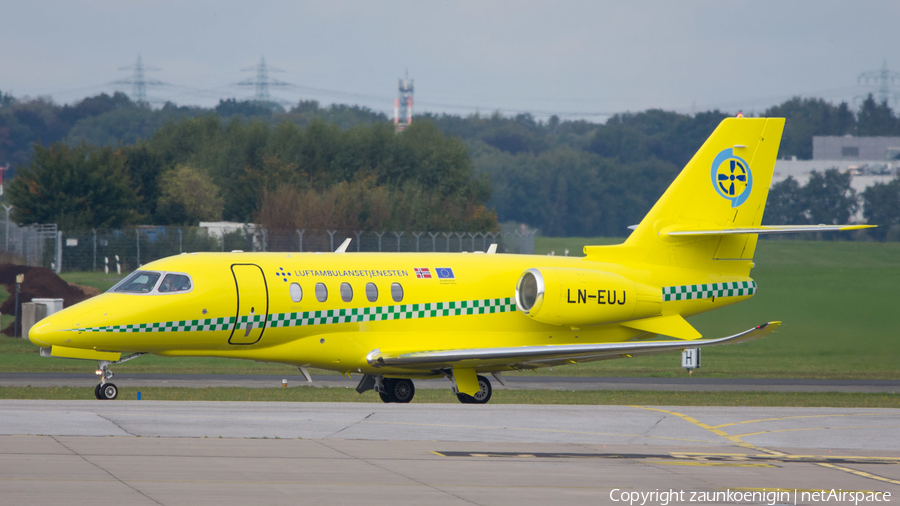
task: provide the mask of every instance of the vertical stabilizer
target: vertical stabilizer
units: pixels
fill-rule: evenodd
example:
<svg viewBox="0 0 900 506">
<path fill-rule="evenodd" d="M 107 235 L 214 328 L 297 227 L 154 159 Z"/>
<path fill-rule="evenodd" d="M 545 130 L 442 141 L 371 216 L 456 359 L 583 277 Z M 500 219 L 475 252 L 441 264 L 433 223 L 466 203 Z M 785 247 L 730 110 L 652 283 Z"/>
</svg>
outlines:
<svg viewBox="0 0 900 506">
<path fill-rule="evenodd" d="M 645 217 L 623 245 L 622 250 L 649 263 L 681 266 L 691 268 L 708 268 L 717 260 L 749 260 L 754 256 L 757 234 L 739 234 L 719 236 L 679 238 L 666 236 L 666 230 L 690 228 L 711 229 L 760 226 L 784 124 L 784 118 L 729 118 L 723 120 Z M 590 255 L 593 248 L 585 249 Z"/>
</svg>

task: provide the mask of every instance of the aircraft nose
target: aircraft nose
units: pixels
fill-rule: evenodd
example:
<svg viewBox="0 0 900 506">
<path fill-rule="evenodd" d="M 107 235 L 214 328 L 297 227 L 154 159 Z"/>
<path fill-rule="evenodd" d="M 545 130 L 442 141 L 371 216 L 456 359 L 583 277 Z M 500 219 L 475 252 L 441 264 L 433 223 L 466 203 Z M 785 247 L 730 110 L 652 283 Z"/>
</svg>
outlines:
<svg viewBox="0 0 900 506">
<path fill-rule="evenodd" d="M 53 323 L 54 318 L 51 316 L 43 319 L 38 322 L 29 330 L 27 338 L 35 345 L 41 347 L 49 347 L 55 344 L 60 344 L 57 342 L 58 329 Z"/>
</svg>

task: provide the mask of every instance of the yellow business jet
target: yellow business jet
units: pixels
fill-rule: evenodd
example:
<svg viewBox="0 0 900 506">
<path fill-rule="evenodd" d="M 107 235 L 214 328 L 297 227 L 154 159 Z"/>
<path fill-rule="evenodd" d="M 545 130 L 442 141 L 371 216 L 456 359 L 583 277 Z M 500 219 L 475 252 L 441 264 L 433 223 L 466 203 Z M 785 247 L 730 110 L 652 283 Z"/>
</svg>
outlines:
<svg viewBox="0 0 900 506">
<path fill-rule="evenodd" d="M 746 300 L 758 291 L 749 275 L 759 234 L 857 229 L 865 226 L 760 226 L 784 124 L 781 118 L 730 118 L 723 121 L 622 245 L 584 247 L 585 258 L 496 254 L 458 254 L 345 253 L 349 239 L 334 253 L 193 253 L 165 258 L 145 265 L 105 293 L 50 316 L 33 327 L 28 335 L 45 356 L 99 360 L 97 399 L 113 399 L 118 395 L 109 366 L 149 353 L 163 356 L 224 357 L 297 365 L 309 381 L 308 366 L 362 376 L 357 391 L 375 390 L 385 402 L 409 402 L 415 394 L 413 380 L 448 377 L 461 403 L 487 403 L 492 394 L 490 375 L 503 384 L 502 372 L 750 341 L 770 334 L 780 322 L 770 322 L 728 337 L 705 340 L 684 318 Z"/>
</svg>

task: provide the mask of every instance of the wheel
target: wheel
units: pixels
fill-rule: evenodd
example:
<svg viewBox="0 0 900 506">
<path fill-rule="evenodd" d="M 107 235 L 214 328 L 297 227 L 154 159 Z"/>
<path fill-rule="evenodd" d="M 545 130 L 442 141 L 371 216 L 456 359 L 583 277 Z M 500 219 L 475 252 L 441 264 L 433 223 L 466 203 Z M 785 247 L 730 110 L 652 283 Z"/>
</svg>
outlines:
<svg viewBox="0 0 900 506">
<path fill-rule="evenodd" d="M 100 398 L 104 400 L 113 400 L 117 398 L 118 392 L 117 386 L 111 383 L 107 383 L 100 386 L 99 391 L 101 397 Z"/>
<path fill-rule="evenodd" d="M 99 400 L 100 400 L 104 399 L 102 398 L 100 390 L 102 385 L 98 383 L 95 387 L 94 392 L 95 398 Z"/>
<path fill-rule="evenodd" d="M 393 399 L 393 402 L 402 403 L 409 403 L 413 398 L 415 394 L 415 389 L 412 380 L 408 379 L 393 379 L 388 384 L 390 394 Z"/>
<path fill-rule="evenodd" d="M 393 395 L 393 386 L 394 380 L 387 378 L 382 378 L 382 385 L 383 391 L 379 392 L 379 396 L 384 403 L 390 403 L 397 402 Z"/>
<path fill-rule="evenodd" d="M 457 393 L 458 400 L 462 403 L 481 404 L 486 404 L 490 399 L 492 395 L 492 389 L 490 381 L 485 376 L 478 375 L 477 378 L 480 388 L 480 390 L 473 396 L 462 393 Z"/>
<path fill-rule="evenodd" d="M 460 403 L 466 404 L 473 403 L 473 399 L 470 395 L 462 393 L 457 393 L 457 397 Z"/>
<path fill-rule="evenodd" d="M 415 389 L 412 381 L 408 379 L 384 378 L 383 381 L 384 392 L 378 393 L 384 403 L 409 403 L 413 398 L 415 394 Z"/>
</svg>

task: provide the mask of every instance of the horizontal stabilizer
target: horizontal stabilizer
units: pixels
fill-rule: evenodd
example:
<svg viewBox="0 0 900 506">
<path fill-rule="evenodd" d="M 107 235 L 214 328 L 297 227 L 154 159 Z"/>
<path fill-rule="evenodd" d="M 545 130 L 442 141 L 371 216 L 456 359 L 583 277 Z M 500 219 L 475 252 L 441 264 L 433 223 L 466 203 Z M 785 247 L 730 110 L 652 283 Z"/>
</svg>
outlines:
<svg viewBox="0 0 900 506">
<path fill-rule="evenodd" d="M 676 314 L 668 316 L 660 316 L 624 322 L 619 324 L 622 326 L 655 334 L 658 334 L 684 340 L 693 340 L 701 338 L 703 336 L 681 316 Z"/>
<path fill-rule="evenodd" d="M 778 226 L 736 227 L 713 229 L 699 229 L 676 227 L 662 230 L 659 235 L 678 236 L 707 236 L 724 235 L 747 234 L 777 234 L 792 233 L 845 231 L 869 228 L 873 228 L 877 225 L 780 225 Z"/>
<path fill-rule="evenodd" d="M 366 357 L 367 362 L 374 367 L 405 367 L 414 369 L 431 370 L 450 366 L 474 368 L 501 365 L 516 367 L 528 367 L 604 359 L 681 350 L 687 347 L 699 347 L 739 343 L 764 337 L 777 329 L 781 322 L 769 322 L 732 336 L 716 339 L 703 339 L 691 341 L 689 345 L 684 341 L 636 341 L 571 345 L 551 345 L 487 348 L 454 349 L 404 353 L 383 352 L 379 349 L 371 351 Z"/>
</svg>

